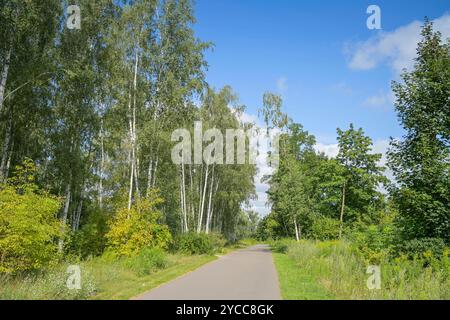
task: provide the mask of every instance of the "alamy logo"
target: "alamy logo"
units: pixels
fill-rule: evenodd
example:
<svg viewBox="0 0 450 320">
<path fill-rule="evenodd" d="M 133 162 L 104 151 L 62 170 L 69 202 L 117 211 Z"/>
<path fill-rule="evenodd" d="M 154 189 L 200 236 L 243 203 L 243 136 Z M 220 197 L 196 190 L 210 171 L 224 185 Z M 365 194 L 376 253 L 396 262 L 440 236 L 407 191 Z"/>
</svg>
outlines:
<svg viewBox="0 0 450 320">
<path fill-rule="evenodd" d="M 66 285 L 69 290 L 80 290 L 81 288 L 81 270 L 80 266 L 76 265 L 69 265 L 67 269 L 67 274 L 69 275 L 66 282 Z"/>
<path fill-rule="evenodd" d="M 278 147 L 279 149 L 279 135 L 277 131 L 270 129 L 251 129 L 247 130 L 241 129 L 226 129 L 224 135 L 221 130 L 214 128 L 207 129 L 203 133 L 203 125 L 201 121 L 196 121 L 194 125 L 193 140 L 189 130 L 184 128 L 177 129 L 171 134 L 171 142 L 179 142 L 172 148 L 171 157 L 174 164 L 205 164 L 209 165 L 214 164 L 256 164 L 258 156 L 262 153 L 267 153 L 267 164 L 274 169 L 278 168 L 279 160 Z"/>
<path fill-rule="evenodd" d="M 77 29 L 77 30 L 81 29 L 81 11 L 79 6 L 77 5 L 71 5 L 67 7 L 67 12 L 68 16 L 66 25 L 68 29 Z"/>
<path fill-rule="evenodd" d="M 367 287 L 369 290 L 373 290 L 377 289 L 377 290 L 381 289 L 381 271 L 380 266 L 376 265 L 369 265 L 365 273 L 370 274 L 369 278 L 368 278 L 366 283 Z"/>
<path fill-rule="evenodd" d="M 368 29 L 371 30 L 380 30 L 381 28 L 381 10 L 379 6 L 377 5 L 371 5 L 367 8 L 366 12 L 367 14 L 371 14 L 367 19 L 366 24 Z"/>
</svg>

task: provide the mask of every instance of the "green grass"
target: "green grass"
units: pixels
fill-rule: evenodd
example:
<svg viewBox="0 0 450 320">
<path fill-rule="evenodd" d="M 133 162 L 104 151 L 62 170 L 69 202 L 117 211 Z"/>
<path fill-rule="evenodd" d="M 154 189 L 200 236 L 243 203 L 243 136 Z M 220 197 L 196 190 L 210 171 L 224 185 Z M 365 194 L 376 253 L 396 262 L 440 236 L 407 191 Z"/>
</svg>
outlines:
<svg viewBox="0 0 450 320">
<path fill-rule="evenodd" d="M 108 300 L 119 299 L 129 299 L 178 277 L 218 258 L 208 255 L 193 255 L 167 254 L 165 263 L 158 268 L 154 267 L 146 272 L 142 272 L 142 265 L 129 265 L 136 260 L 124 259 L 113 259 L 106 256 L 94 258 L 89 261 L 74 263 L 63 263 L 41 272 L 14 277 L 0 276 L 0 300 L 47 300 L 102 299 Z M 81 290 L 69 290 L 66 285 L 68 276 L 66 272 L 68 264 L 76 264 L 80 266 L 81 272 Z"/>
<path fill-rule="evenodd" d="M 217 255 L 224 255 L 236 250 L 255 244 L 257 242 L 251 239 L 240 241 L 231 245 L 221 248 L 216 255 L 191 255 L 179 253 L 168 253 L 161 250 L 143 250 L 138 256 L 127 258 L 117 258 L 107 253 L 101 256 L 85 261 L 72 261 L 55 265 L 50 268 L 34 273 L 30 273 L 13 277 L 0 275 L 0 300 L 14 300 L 18 299 L 31 300 L 53 300 L 92 299 L 101 300 L 130 299 L 194 270 L 208 262 L 217 259 Z M 66 268 L 70 265 L 80 265 L 82 290 L 69 290 L 66 285 L 68 276 Z"/>
<path fill-rule="evenodd" d="M 129 299 L 134 297 L 147 291 L 196 269 L 204 264 L 217 259 L 213 256 L 203 255 L 188 256 L 182 255 L 170 255 L 170 265 L 166 268 L 147 275 L 140 276 L 131 270 L 126 269 L 112 265 L 107 267 L 93 263 L 86 265 L 98 283 L 98 293 L 92 299 L 112 300 L 119 299 Z"/>
<path fill-rule="evenodd" d="M 342 241 L 302 241 L 298 243 L 285 241 L 273 245 L 275 264 L 278 271 L 283 299 L 332 299 L 355 300 L 380 299 L 407 300 L 450 299 L 450 262 L 447 256 L 437 259 L 431 259 L 429 264 L 424 264 L 424 260 L 412 260 L 404 258 L 383 261 L 379 265 L 381 269 L 381 290 L 369 290 L 366 284 L 369 276 L 366 272 L 368 265 L 364 260 L 361 255 L 350 243 Z"/>
<path fill-rule="evenodd" d="M 274 252 L 273 254 L 281 289 L 282 298 L 286 300 L 317 300 L 332 299 L 332 296 L 324 289 L 316 283 L 315 279 L 309 274 L 301 270 L 296 262 L 288 256 L 286 254 Z"/>
</svg>

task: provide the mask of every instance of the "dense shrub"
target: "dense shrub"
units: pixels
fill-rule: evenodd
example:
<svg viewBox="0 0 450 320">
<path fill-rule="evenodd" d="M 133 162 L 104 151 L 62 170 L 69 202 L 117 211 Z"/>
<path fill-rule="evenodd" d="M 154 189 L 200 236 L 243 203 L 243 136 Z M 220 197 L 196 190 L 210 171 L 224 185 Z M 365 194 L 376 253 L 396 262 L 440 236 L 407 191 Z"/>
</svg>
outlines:
<svg viewBox="0 0 450 320">
<path fill-rule="evenodd" d="M 226 240 L 219 234 L 211 234 L 199 233 L 189 232 L 191 233 L 180 234 L 176 239 L 174 243 L 175 249 L 184 253 L 193 254 L 213 254 L 220 251 L 224 246 L 226 244 Z"/>
<path fill-rule="evenodd" d="M 334 219 L 327 217 L 321 217 L 314 220 L 311 227 L 311 232 L 310 234 L 311 238 L 319 240 L 330 240 L 337 239 L 339 236 L 340 224 L 339 220 Z"/>
<path fill-rule="evenodd" d="M 277 231 L 280 229 L 280 224 L 273 218 L 271 214 L 269 214 L 261 219 L 258 225 L 256 232 L 256 237 L 260 240 L 264 241 L 278 238 L 278 234 L 280 234 L 281 233 Z"/>
<path fill-rule="evenodd" d="M 396 246 L 396 253 L 405 255 L 411 258 L 419 257 L 423 257 L 425 255 L 431 255 L 435 257 L 439 257 L 443 256 L 444 252 L 446 249 L 446 244 L 442 239 L 438 238 L 423 238 L 421 239 L 415 239 L 404 242 Z"/>
<path fill-rule="evenodd" d="M 124 262 L 125 266 L 134 271 L 138 276 L 142 276 L 150 274 L 157 270 L 166 268 L 169 264 L 169 260 L 165 251 L 159 248 L 143 248 L 139 253 L 139 254 L 125 259 Z"/>
<path fill-rule="evenodd" d="M 46 265 L 56 256 L 57 247 L 54 240 L 61 235 L 61 224 L 57 218 L 57 214 L 61 204 L 61 200 L 38 189 L 34 182 L 35 167 L 31 160 L 26 160 L 22 166 L 17 166 L 15 176 L 5 185 L 0 186 L 0 273 L 13 273 L 22 271 L 39 269 Z"/>
<path fill-rule="evenodd" d="M 390 225 L 383 226 L 381 225 L 368 225 L 366 226 L 362 226 L 357 230 L 352 232 L 349 237 L 358 250 L 358 252 L 362 254 L 365 260 L 370 263 L 379 263 L 388 257 L 391 253 L 393 242 L 395 235 L 395 229 Z"/>
<path fill-rule="evenodd" d="M 147 199 L 143 199 L 136 202 L 131 209 L 123 208 L 118 210 L 111 224 L 109 232 L 106 235 L 109 249 L 120 256 L 130 256 L 138 254 L 141 250 L 147 247 L 158 248 L 167 248 L 171 240 L 171 235 L 167 225 L 160 224 L 161 214 L 155 207 L 163 201 L 157 196 L 155 192 L 152 192 Z"/>
<path fill-rule="evenodd" d="M 106 238 L 105 236 L 108 230 L 108 216 L 97 208 L 88 210 L 88 219 L 78 231 L 74 232 L 69 236 L 65 246 L 68 253 L 73 254 L 82 258 L 86 258 L 90 256 L 97 256 L 102 254 L 106 246 Z"/>
<path fill-rule="evenodd" d="M 281 239 L 279 240 L 275 240 L 270 242 L 270 245 L 273 251 L 280 253 L 285 253 L 289 250 L 288 249 L 295 241 L 291 239 Z"/>
</svg>

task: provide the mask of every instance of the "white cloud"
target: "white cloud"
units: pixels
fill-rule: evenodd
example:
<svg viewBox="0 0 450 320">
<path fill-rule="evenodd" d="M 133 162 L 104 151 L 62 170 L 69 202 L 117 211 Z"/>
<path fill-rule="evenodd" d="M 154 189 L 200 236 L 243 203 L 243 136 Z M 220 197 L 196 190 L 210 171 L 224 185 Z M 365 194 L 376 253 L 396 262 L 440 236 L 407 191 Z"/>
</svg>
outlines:
<svg viewBox="0 0 450 320">
<path fill-rule="evenodd" d="M 383 140 L 378 140 L 373 143 L 372 153 L 380 153 L 382 154 L 382 158 L 380 159 L 379 164 L 381 166 L 385 166 L 387 161 L 387 157 L 386 157 L 389 146 L 390 141 L 386 139 L 381 139 Z"/>
<path fill-rule="evenodd" d="M 392 92 L 389 93 L 383 92 L 378 93 L 378 94 L 371 96 L 364 101 L 363 105 L 370 107 L 385 107 L 392 106 L 394 102 L 394 96 Z"/>
<path fill-rule="evenodd" d="M 339 149 L 338 144 L 330 144 L 316 143 L 316 145 L 314 147 L 317 153 L 318 152 L 324 153 L 327 157 L 331 158 L 335 158 L 337 156 Z"/>
<path fill-rule="evenodd" d="M 386 165 L 386 157 L 387 151 L 389 147 L 389 140 L 385 139 L 379 139 L 381 140 L 377 140 L 373 143 L 372 152 L 373 153 L 380 153 L 382 154 L 382 158 L 380 159 L 379 164 L 383 166 Z M 318 142 L 314 147 L 314 148 L 317 152 L 321 152 L 325 154 L 327 156 L 331 158 L 335 158 L 338 154 L 339 150 L 339 147 L 337 143 L 331 144 L 326 144 Z"/>
<path fill-rule="evenodd" d="M 239 113 L 239 117 L 238 117 L 241 122 L 252 123 L 256 124 L 257 122 L 258 124 L 258 120 L 257 116 L 244 112 L 243 111 L 240 115 Z"/>
<path fill-rule="evenodd" d="M 372 154 L 380 153 L 382 156 L 377 165 L 386 167 L 387 161 L 387 153 L 389 146 L 390 141 L 386 139 L 379 139 L 381 140 L 376 140 L 373 144 L 372 150 Z M 339 150 L 338 144 L 329 144 L 317 143 L 314 147 L 317 152 L 322 152 L 326 155 L 331 158 L 335 158 L 338 154 Z M 392 181 L 394 181 L 394 177 L 392 171 L 386 168 L 386 170 L 384 173 L 385 176 Z M 385 189 L 381 188 L 380 189 L 381 192 L 387 192 Z"/>
<path fill-rule="evenodd" d="M 421 38 L 420 33 L 423 22 L 414 21 L 407 25 L 400 27 L 393 31 L 389 32 L 380 32 L 378 35 L 363 42 L 348 45 L 346 49 L 350 56 L 349 67 L 358 70 L 369 70 L 374 68 L 383 63 L 387 63 L 397 74 L 400 74 L 403 68 L 410 69 L 414 64 L 414 59 L 416 56 L 416 51 L 417 45 Z M 434 30 L 441 32 L 444 39 L 450 37 L 450 14 L 446 13 L 441 17 L 433 21 L 434 25 Z"/>
<path fill-rule="evenodd" d="M 288 85 L 287 83 L 288 79 L 285 77 L 281 77 L 277 79 L 276 83 L 277 89 L 280 94 L 286 94 L 288 89 Z"/>
<path fill-rule="evenodd" d="M 260 144 L 257 149 L 258 151 L 258 155 L 256 158 L 256 166 L 258 171 L 255 179 L 256 199 L 250 200 L 248 206 L 245 208 L 258 212 L 260 216 L 265 216 L 270 212 L 270 208 L 267 202 L 267 192 L 269 188 L 268 182 L 261 182 L 262 178 L 266 175 L 270 175 L 273 173 L 274 169 L 269 165 L 267 157 L 267 153 L 269 149 L 268 143 L 268 139 L 260 139 Z M 265 130 L 263 124 L 259 121 L 258 116 L 244 112 L 239 115 L 239 120 L 243 122 L 253 123 L 256 129 Z"/>
</svg>

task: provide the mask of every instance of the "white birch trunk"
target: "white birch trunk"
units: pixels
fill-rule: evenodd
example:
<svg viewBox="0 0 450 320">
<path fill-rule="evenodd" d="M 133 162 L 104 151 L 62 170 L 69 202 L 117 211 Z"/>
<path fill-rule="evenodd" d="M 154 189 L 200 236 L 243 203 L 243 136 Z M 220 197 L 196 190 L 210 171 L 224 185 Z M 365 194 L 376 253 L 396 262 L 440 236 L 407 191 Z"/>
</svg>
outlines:
<svg viewBox="0 0 450 320">
<path fill-rule="evenodd" d="M 185 232 L 186 232 L 190 231 L 188 229 L 187 212 L 186 197 L 185 178 L 184 165 L 182 162 L 181 167 L 181 172 L 182 178 L 181 180 L 183 193 L 183 197 L 182 201 L 183 201 L 183 211 L 185 226 Z"/>
<path fill-rule="evenodd" d="M 137 156 L 137 144 L 136 121 L 136 102 L 137 80 L 137 75 L 139 58 L 136 50 L 135 57 L 134 75 L 133 88 L 133 110 L 132 115 L 133 119 L 132 124 L 132 147 L 133 149 L 132 154 L 133 152 L 134 169 L 136 193 L 139 198 L 139 187 L 138 178 L 139 178 L 138 174 L 139 170 Z"/>
<path fill-rule="evenodd" d="M 152 176 L 153 164 L 153 160 L 154 159 L 150 158 L 149 163 L 147 177 L 147 189 L 146 194 L 147 198 L 149 196 L 149 192 L 152 186 Z"/>
<path fill-rule="evenodd" d="M 198 222 L 197 229 L 197 233 L 201 233 L 200 232 L 202 228 L 202 225 L 204 209 L 205 198 L 207 189 L 208 176 L 209 170 L 209 165 L 206 165 L 206 170 L 205 175 L 204 186 L 202 194 L 202 198 L 201 205 L 200 209 Z"/>
<path fill-rule="evenodd" d="M 299 231 L 297 223 L 296 217 L 294 217 L 294 224 L 296 236 L 296 240 L 297 242 L 300 241 Z"/>
<path fill-rule="evenodd" d="M 214 185 L 214 165 L 212 169 L 211 179 L 211 183 L 209 196 L 207 213 L 207 217 L 205 229 L 206 234 L 210 233 L 209 232 L 211 217 L 211 211 L 212 197 Z"/>
<path fill-rule="evenodd" d="M 104 139 L 103 122 L 103 118 L 101 121 L 100 135 L 101 151 L 100 174 L 99 185 L 98 195 L 99 207 L 101 210 L 103 207 L 103 186 L 104 166 L 105 159 L 104 154 Z"/>
<path fill-rule="evenodd" d="M 71 199 L 71 193 L 70 180 L 66 188 L 66 193 L 65 202 L 62 215 L 61 217 L 62 227 L 62 232 L 64 231 L 63 229 L 64 227 L 67 223 L 68 213 L 70 205 Z M 64 244 L 64 239 L 62 238 L 60 238 L 58 244 L 58 248 L 59 252 L 62 252 Z"/>
<path fill-rule="evenodd" d="M 155 187 L 156 186 L 157 170 L 158 166 L 158 162 L 159 158 L 157 156 L 156 158 L 155 164 L 154 168 L 153 175 L 152 187 Z"/>
<path fill-rule="evenodd" d="M 6 55 L 3 66 L 0 83 L 0 113 L 2 112 L 5 94 L 6 89 L 6 85 L 9 71 L 11 54 L 12 54 L 12 47 L 11 45 Z"/>
<path fill-rule="evenodd" d="M 12 117 L 11 113 L 9 113 L 8 118 L 8 123 L 7 128 L 5 134 L 4 142 L 3 146 L 1 162 L 0 167 L 0 181 L 3 182 L 6 180 L 7 172 L 7 165 L 9 157 L 9 152 L 12 133 Z"/>
</svg>

